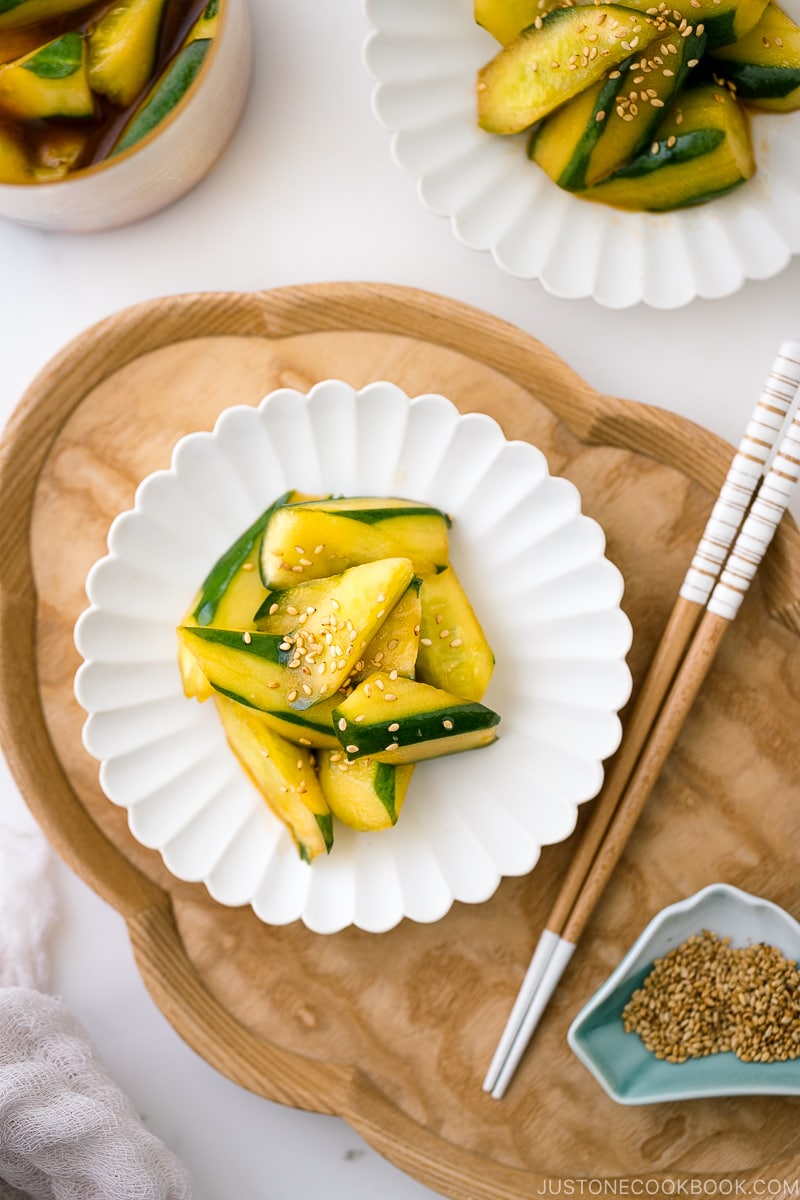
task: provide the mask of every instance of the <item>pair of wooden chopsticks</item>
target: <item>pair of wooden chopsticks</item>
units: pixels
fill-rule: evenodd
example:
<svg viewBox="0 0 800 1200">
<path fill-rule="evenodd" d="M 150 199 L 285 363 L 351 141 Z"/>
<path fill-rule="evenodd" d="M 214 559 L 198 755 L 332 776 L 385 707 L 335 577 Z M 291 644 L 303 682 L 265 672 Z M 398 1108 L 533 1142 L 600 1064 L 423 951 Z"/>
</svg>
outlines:
<svg viewBox="0 0 800 1200">
<path fill-rule="evenodd" d="M 610 878 L 711 665 L 722 638 L 732 622 L 800 478 L 800 412 L 797 407 L 800 382 L 800 342 L 782 343 L 707 523 L 631 715 L 621 745 L 537 945 L 482 1087 L 496 1098 L 502 1097 L 569 961 L 586 924 Z"/>
</svg>

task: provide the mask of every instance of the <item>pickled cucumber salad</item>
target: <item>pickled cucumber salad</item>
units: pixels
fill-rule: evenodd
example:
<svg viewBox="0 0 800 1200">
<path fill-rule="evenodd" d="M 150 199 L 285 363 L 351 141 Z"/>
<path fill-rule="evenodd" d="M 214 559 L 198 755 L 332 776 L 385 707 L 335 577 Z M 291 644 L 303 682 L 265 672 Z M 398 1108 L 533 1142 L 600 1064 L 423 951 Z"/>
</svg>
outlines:
<svg viewBox="0 0 800 1200">
<path fill-rule="evenodd" d="M 154 129 L 176 108 L 197 76 L 215 35 L 220 0 L 116 0 L 100 3 L 83 0 L 0 0 L 0 183 L 48 183 L 108 159 L 133 146 Z"/>
<path fill-rule="evenodd" d="M 481 702 L 494 670 L 494 656 L 474 610 L 449 558 L 450 516 L 428 504 L 395 497 L 324 497 L 292 491 L 278 498 L 216 561 L 177 630 L 179 668 L 186 697 L 215 704 L 229 746 L 270 809 L 287 828 L 302 859 L 309 862 L 333 848 L 336 820 L 363 833 L 391 828 L 398 820 L 415 765 L 423 760 L 487 746 L 496 739 L 499 715 Z"/>
<path fill-rule="evenodd" d="M 743 184 L 757 169 L 748 111 L 752 109 L 783 113 L 800 108 L 800 28 L 771 0 L 625 0 L 621 3 L 571 3 L 566 0 L 474 0 L 474 20 L 494 36 L 502 48 L 479 70 L 476 87 L 478 124 L 486 131 L 504 136 L 528 131 L 527 154 L 560 187 L 580 197 L 624 209 L 664 211 L 705 203 Z"/>
</svg>

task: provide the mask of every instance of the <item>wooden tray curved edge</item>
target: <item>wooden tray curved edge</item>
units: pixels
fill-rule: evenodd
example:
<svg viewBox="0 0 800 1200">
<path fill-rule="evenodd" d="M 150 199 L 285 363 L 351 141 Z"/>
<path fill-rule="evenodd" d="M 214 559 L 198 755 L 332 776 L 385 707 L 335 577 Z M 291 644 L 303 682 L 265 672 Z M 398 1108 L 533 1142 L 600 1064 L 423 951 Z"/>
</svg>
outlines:
<svg viewBox="0 0 800 1200">
<path fill-rule="evenodd" d="M 632 450 L 664 463 L 681 462 L 685 473 L 714 495 L 724 475 L 732 450 L 724 441 L 676 416 L 643 405 L 597 394 L 539 342 L 504 322 L 453 301 L 406 287 L 334 282 L 252 294 L 205 293 L 177 296 L 133 306 L 91 327 L 62 350 L 31 384 L 8 424 L 0 448 L 0 505 L 7 517 L 0 529 L 0 553 L 4 566 L 0 595 L 0 741 L 20 790 L 52 844 L 74 871 L 124 916 L 142 978 L 158 1005 L 184 1039 L 211 1064 L 242 1086 L 284 1104 L 339 1115 L 396 1165 L 454 1200 L 473 1198 L 521 1200 L 547 1179 L 492 1162 L 436 1136 L 398 1110 L 359 1070 L 342 1064 L 316 1062 L 259 1040 L 227 1013 L 204 986 L 181 943 L 168 894 L 121 856 L 80 802 L 50 740 L 38 694 L 35 628 L 36 601 L 28 521 L 39 474 L 55 437 L 85 393 L 123 363 L 178 340 L 230 334 L 273 338 L 340 329 L 409 334 L 470 355 L 514 380 L 544 403 L 582 441 Z M 790 519 L 782 524 L 762 574 L 769 611 L 795 633 L 800 632 L 800 535 Z M 779 1165 L 787 1172 L 800 1172 L 800 1157 Z M 755 1171 L 736 1175 L 743 1182 L 755 1177 Z M 564 387 L 565 370 L 571 380 L 568 394 Z"/>
</svg>

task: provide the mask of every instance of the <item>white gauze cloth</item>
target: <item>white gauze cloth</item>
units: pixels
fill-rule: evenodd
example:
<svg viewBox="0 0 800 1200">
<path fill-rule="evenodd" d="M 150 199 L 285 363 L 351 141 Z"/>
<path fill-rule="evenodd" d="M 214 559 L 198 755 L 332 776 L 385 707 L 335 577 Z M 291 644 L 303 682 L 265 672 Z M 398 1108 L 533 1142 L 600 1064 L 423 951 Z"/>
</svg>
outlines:
<svg viewBox="0 0 800 1200">
<path fill-rule="evenodd" d="M 58 999 L 43 992 L 47 975 L 46 935 L 54 915 L 55 903 L 51 880 L 53 864 L 47 844 L 39 832 L 18 832 L 0 824 L 0 1200 L 191 1200 L 195 1192 L 182 1164 L 141 1122 L 132 1105 L 109 1076 L 83 1028 Z"/>
</svg>

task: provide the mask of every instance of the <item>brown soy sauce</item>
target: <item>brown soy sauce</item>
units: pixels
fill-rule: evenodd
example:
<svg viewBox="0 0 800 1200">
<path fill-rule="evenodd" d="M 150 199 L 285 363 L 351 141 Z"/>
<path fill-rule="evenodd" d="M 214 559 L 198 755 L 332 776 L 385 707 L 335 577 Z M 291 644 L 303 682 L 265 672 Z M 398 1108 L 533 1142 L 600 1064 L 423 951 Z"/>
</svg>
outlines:
<svg viewBox="0 0 800 1200">
<path fill-rule="evenodd" d="M 49 150 L 57 153 L 59 144 L 74 138 L 81 142 L 80 153 L 71 164 L 68 174 L 90 166 L 105 158 L 122 130 L 154 82 L 177 52 L 192 26 L 208 4 L 208 0 L 167 0 L 162 17 L 153 69 L 145 87 L 129 106 L 122 108 L 100 94 L 94 94 L 94 117 L 81 119 L 58 117 L 35 120 L 20 120 L 0 110 L 0 131 L 4 125 L 20 134 L 31 164 L 46 162 Z M 20 28 L 0 32 L 0 63 L 12 61 L 71 31 L 87 33 L 116 0 L 102 0 L 61 16 L 49 18 Z"/>
</svg>

